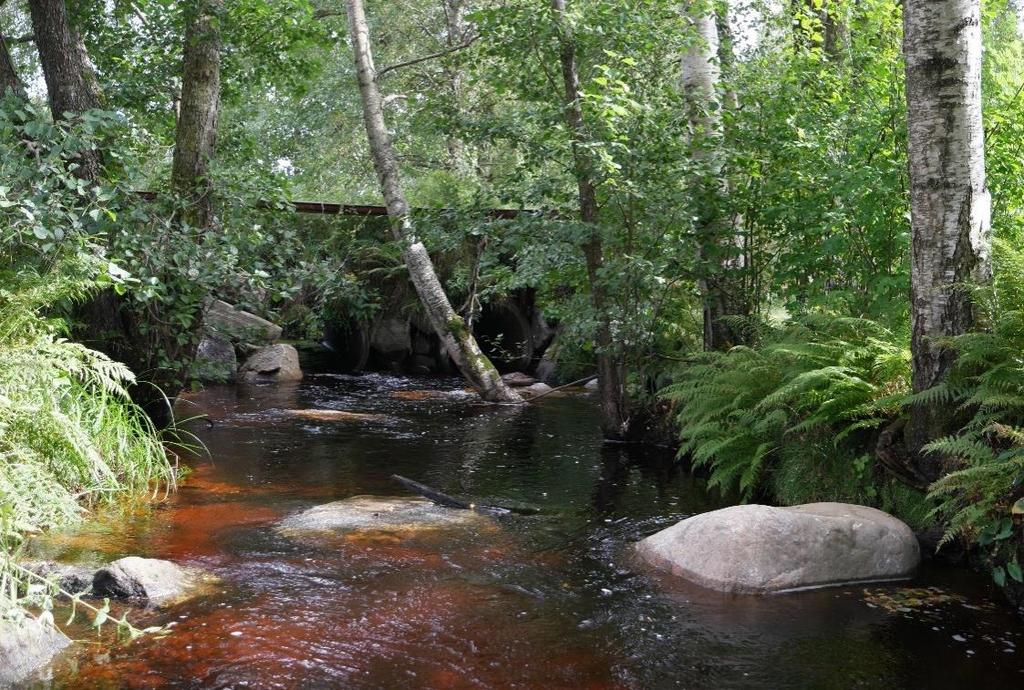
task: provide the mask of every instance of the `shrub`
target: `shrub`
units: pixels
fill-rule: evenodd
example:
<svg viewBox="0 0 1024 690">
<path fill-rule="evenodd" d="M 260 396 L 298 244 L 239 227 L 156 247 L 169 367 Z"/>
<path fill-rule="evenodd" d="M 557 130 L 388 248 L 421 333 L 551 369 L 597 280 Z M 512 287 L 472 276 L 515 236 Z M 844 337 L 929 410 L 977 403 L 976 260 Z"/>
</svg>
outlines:
<svg viewBox="0 0 1024 690">
<path fill-rule="evenodd" d="M 675 383 L 661 391 L 672 404 L 681 442 L 680 454 L 690 456 L 695 466 L 710 470 L 710 484 L 725 491 L 738 490 L 745 501 L 761 495 L 784 504 L 821 500 L 844 500 L 900 509 L 921 524 L 921 495 L 896 488 L 891 479 L 877 475 L 872 451 L 879 427 L 898 415 L 909 385 L 909 352 L 904 338 L 874 322 L 863 319 L 810 314 L 776 325 L 761 325 L 754 329 L 759 344 L 699 355 L 676 372 Z"/>
</svg>

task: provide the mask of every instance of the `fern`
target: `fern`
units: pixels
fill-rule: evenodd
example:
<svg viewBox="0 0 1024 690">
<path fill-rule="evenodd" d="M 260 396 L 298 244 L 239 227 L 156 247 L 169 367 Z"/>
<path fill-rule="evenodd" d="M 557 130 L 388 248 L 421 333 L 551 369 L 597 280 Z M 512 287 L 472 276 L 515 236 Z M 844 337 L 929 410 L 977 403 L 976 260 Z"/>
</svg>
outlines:
<svg viewBox="0 0 1024 690">
<path fill-rule="evenodd" d="M 1000 240 L 995 244 L 996 277 L 992 285 L 976 292 L 975 299 L 980 321 L 987 331 L 968 333 L 948 340 L 958 356 L 943 392 L 944 399 L 957 403 L 959 412 L 971 417 L 957 432 L 928 444 L 926 450 L 949 459 L 953 470 L 931 486 L 931 497 L 939 503 L 934 512 L 946 522 L 945 542 L 959 535 L 984 548 L 997 580 L 1005 580 L 1004 564 L 1019 561 L 1020 527 L 1012 528 L 1011 506 L 1024 495 L 1024 357 L 1024 310 L 1024 253 Z"/>
<path fill-rule="evenodd" d="M 759 345 L 752 347 L 737 347 L 725 353 L 706 353 L 675 373 L 675 382 L 661 391 L 662 397 L 673 403 L 682 454 L 690 456 L 695 465 L 709 468 L 711 485 L 727 491 L 738 491 L 745 501 L 763 492 L 783 449 L 807 443 L 815 449 L 808 457 L 820 456 L 826 448 L 852 444 L 852 435 L 876 429 L 898 409 L 909 383 L 909 352 L 898 336 L 876 323 L 862 319 L 817 315 L 810 315 L 772 327 L 762 325 L 757 331 Z M 831 444 L 818 444 L 820 433 L 833 439 Z"/>
</svg>

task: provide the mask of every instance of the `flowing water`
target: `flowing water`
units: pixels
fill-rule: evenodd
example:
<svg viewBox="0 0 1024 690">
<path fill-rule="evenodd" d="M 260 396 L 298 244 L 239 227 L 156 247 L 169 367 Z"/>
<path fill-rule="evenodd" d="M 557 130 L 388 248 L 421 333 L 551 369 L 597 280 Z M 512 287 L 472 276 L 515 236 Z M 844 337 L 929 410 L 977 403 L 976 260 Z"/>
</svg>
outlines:
<svg viewBox="0 0 1024 690">
<path fill-rule="evenodd" d="M 73 532 L 52 535 L 34 548 L 46 557 L 99 562 L 128 554 L 164 558 L 206 570 L 221 579 L 212 593 L 165 610 L 133 613 L 140 625 L 172 624 L 172 635 L 113 646 L 92 641 L 86 626 L 73 629 L 83 641 L 50 668 L 45 687 L 321 688 L 903 688 L 1020 687 L 1024 680 L 1024 627 L 997 603 L 984 578 L 930 565 L 911 583 L 760 597 L 718 595 L 645 570 L 631 559 L 630 543 L 687 515 L 720 507 L 724 501 L 679 467 L 667 450 L 602 445 L 593 401 L 579 393 L 520 408 L 483 406 L 451 381 L 317 375 L 291 387 L 212 387 L 191 397 L 183 411 L 210 416 L 193 426 L 208 450 L 180 490 L 150 509 L 99 517 Z M 487 502 L 518 501 L 538 507 L 539 512 L 408 534 L 354 533 L 323 539 L 293 539 L 273 529 L 280 519 L 312 506 L 356 495 L 403 495 L 392 473 Z M 341 410 L 355 414 L 317 414 L 295 410 Z"/>
</svg>

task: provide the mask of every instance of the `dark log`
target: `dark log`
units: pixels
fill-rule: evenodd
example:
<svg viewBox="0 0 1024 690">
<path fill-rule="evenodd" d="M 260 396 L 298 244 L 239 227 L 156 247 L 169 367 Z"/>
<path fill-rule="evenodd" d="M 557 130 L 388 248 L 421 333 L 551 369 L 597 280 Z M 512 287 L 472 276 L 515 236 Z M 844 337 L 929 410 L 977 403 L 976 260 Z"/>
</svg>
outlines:
<svg viewBox="0 0 1024 690">
<path fill-rule="evenodd" d="M 424 497 L 441 506 L 458 509 L 472 509 L 473 505 L 420 483 L 397 474 L 393 474 L 391 478 L 398 482 L 411 491 Z"/>
<path fill-rule="evenodd" d="M 508 508 L 486 505 L 481 505 L 463 500 L 447 494 L 415 481 L 394 473 L 391 478 L 403 485 L 407 489 L 426 498 L 438 505 L 454 509 L 471 510 L 483 514 L 501 516 L 521 511 Z M 527 513 L 538 512 L 532 509 L 525 509 L 520 512 Z"/>
</svg>

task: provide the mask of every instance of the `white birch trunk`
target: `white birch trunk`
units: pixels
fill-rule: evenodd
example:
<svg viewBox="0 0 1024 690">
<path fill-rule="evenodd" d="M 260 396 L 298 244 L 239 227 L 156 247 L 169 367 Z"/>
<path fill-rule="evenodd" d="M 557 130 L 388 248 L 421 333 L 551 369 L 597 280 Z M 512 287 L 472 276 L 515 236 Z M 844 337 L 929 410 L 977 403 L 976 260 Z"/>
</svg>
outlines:
<svg viewBox="0 0 1024 690">
<path fill-rule="evenodd" d="M 393 234 L 403 247 L 403 254 L 410 276 L 432 325 L 450 357 L 463 375 L 478 391 L 483 399 L 494 402 L 522 402 L 521 397 L 506 385 L 488 358 L 483 354 L 464 321 L 453 309 L 437 276 L 426 248 L 416 235 L 410 210 L 401 185 L 396 157 L 384 120 L 382 99 L 377 85 L 368 27 L 362 0 L 347 0 L 349 27 L 369 144 L 390 219 Z"/>
<path fill-rule="evenodd" d="M 745 314 L 743 287 L 738 271 L 742 268 L 742 260 L 731 259 L 730 254 L 742 255 L 742 237 L 733 232 L 730 223 L 720 215 L 720 205 L 729 188 L 722 177 L 723 161 L 721 147 L 723 128 L 721 112 L 722 101 L 718 91 L 721 74 L 719 62 L 719 37 L 714 5 L 706 0 L 692 0 L 685 8 L 685 14 L 694 28 L 695 40 L 680 60 L 682 90 L 685 97 L 693 157 L 701 166 L 700 178 L 694 188 L 700 191 L 703 208 L 697 229 L 699 241 L 698 287 L 702 295 L 704 316 L 704 347 L 708 350 L 723 349 L 739 343 L 738 335 L 721 319 L 728 315 Z"/>
<path fill-rule="evenodd" d="M 969 282 L 983 283 L 990 279 L 990 197 L 986 187 L 981 95 L 981 62 L 982 48 L 979 0 L 907 0 L 904 5 L 904 50 L 906 61 L 912 240 L 911 250 L 913 387 L 918 392 L 941 382 L 956 356 L 933 339 L 963 333 L 974 325 L 969 293 L 960 287 Z M 907 442 L 912 451 L 944 432 L 951 412 L 938 405 L 920 406 L 912 410 Z M 930 473 L 933 479 L 941 468 L 932 466 Z"/>
</svg>

